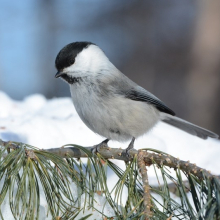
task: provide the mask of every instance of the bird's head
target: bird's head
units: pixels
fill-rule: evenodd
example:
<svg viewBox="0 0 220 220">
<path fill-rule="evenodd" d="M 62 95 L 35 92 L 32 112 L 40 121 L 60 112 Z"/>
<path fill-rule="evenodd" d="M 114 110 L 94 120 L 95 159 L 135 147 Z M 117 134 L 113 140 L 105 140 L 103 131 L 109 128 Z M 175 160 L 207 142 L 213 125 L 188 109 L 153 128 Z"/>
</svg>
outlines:
<svg viewBox="0 0 220 220">
<path fill-rule="evenodd" d="M 75 42 L 67 45 L 63 48 L 61 49 L 56 58 L 55 63 L 56 68 L 58 72 L 57 72 L 55 76 L 56 78 L 60 77 L 66 81 L 70 84 L 74 83 L 73 82 L 73 78 L 88 76 L 90 76 L 100 74 L 101 71 L 106 68 L 111 64 L 107 57 L 105 55 L 103 51 L 96 45 L 90 42 Z"/>
</svg>

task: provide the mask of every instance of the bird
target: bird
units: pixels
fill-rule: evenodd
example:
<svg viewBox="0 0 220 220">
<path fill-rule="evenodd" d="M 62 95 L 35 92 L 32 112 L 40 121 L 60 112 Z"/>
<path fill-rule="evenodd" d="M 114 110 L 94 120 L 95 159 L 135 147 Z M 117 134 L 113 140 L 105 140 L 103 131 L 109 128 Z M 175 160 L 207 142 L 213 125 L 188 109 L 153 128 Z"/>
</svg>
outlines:
<svg viewBox="0 0 220 220">
<path fill-rule="evenodd" d="M 59 52 L 55 60 L 55 66 L 57 70 L 55 77 L 60 78 L 69 84 L 73 103 L 78 114 L 81 119 L 89 129 L 105 138 L 106 139 L 92 148 L 93 153 L 99 152 L 101 148 L 106 148 L 109 140 L 115 140 L 120 142 L 131 141 L 126 149 L 126 153 L 129 157 L 129 151 L 134 148 L 134 143 L 137 138 L 148 132 L 161 121 L 200 138 L 205 139 L 209 137 L 214 138 L 218 138 L 217 134 L 175 116 L 174 111 L 169 108 L 158 98 L 151 93 L 134 82 L 125 75 L 113 65 L 103 51 L 94 43 L 86 41 L 74 42 L 63 47 Z"/>
</svg>

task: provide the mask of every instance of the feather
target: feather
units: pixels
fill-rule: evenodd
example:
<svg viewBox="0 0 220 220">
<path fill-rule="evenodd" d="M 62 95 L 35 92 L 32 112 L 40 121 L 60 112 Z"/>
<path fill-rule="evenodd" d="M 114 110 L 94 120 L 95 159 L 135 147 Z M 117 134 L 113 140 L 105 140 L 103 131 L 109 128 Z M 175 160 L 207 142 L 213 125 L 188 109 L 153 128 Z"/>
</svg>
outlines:
<svg viewBox="0 0 220 220">
<path fill-rule="evenodd" d="M 182 119 L 177 117 L 169 116 L 171 115 L 166 115 L 164 114 L 162 118 L 161 118 L 163 122 L 164 122 L 175 127 L 180 129 L 192 135 L 198 136 L 199 137 L 203 139 L 207 139 L 209 137 L 214 138 L 218 138 L 218 135 L 206 129 L 200 127 Z"/>
<path fill-rule="evenodd" d="M 135 101 L 147 102 L 146 103 L 154 105 L 159 111 L 172 115 L 175 115 L 175 113 L 165 105 L 162 101 L 157 98 L 152 94 L 143 89 L 144 88 L 138 87 L 139 89 L 137 90 L 133 89 L 127 92 L 125 96 L 125 97 Z"/>
</svg>

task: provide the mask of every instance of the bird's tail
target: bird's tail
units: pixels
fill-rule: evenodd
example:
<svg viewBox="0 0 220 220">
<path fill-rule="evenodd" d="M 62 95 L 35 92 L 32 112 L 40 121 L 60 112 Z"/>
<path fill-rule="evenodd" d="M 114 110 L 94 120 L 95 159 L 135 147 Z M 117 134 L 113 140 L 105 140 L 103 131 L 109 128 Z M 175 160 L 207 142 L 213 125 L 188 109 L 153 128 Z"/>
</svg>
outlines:
<svg viewBox="0 0 220 220">
<path fill-rule="evenodd" d="M 209 137 L 213 138 L 217 138 L 220 137 L 216 134 L 210 131 L 193 124 L 180 118 L 170 115 L 166 114 L 162 114 L 161 120 L 166 123 L 173 126 L 178 128 L 192 135 L 198 136 L 199 137 L 203 139 L 207 139 Z"/>
</svg>

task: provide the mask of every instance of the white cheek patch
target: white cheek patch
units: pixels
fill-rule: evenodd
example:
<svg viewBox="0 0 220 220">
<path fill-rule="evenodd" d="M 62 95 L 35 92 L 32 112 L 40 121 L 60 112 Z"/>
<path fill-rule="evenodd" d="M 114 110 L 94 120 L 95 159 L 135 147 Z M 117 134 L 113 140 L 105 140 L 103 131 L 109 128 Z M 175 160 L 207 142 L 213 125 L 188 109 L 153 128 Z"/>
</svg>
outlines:
<svg viewBox="0 0 220 220">
<path fill-rule="evenodd" d="M 83 75 L 89 72 L 95 74 L 99 72 L 100 70 L 105 68 L 110 64 L 111 64 L 108 59 L 100 48 L 95 45 L 90 45 L 89 47 L 84 49 L 76 56 L 74 64 L 64 69 L 63 71 L 69 74 L 74 74 L 74 77 L 76 73 L 81 72 Z"/>
</svg>

